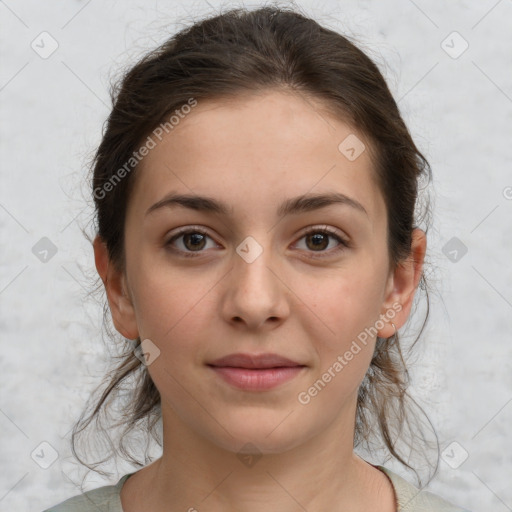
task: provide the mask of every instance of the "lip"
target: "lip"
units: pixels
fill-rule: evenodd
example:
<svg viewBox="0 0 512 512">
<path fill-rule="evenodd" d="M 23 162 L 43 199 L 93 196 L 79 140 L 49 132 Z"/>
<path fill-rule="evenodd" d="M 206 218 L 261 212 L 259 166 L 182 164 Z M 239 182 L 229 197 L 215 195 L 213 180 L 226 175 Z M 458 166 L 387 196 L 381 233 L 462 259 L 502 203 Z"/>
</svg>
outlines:
<svg viewBox="0 0 512 512">
<path fill-rule="evenodd" d="M 258 354 L 234 353 L 216 360 L 208 365 L 219 367 L 232 367 L 252 369 L 263 369 L 285 367 L 305 366 L 300 363 L 278 355 L 279 354 L 268 353 Z"/>
<path fill-rule="evenodd" d="M 213 371 L 227 383 L 244 390 L 261 391 L 272 389 L 296 377 L 305 367 L 305 365 L 276 354 L 267 353 L 254 355 L 238 353 L 229 355 L 214 361 L 208 365 Z"/>
</svg>

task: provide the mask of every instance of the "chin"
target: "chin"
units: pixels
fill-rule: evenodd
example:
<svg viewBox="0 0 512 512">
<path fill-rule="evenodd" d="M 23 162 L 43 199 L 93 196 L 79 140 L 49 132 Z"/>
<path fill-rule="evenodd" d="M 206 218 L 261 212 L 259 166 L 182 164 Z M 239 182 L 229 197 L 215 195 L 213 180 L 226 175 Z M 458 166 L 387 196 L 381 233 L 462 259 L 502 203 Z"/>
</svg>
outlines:
<svg viewBox="0 0 512 512">
<path fill-rule="evenodd" d="M 223 430 L 220 437 L 215 435 L 209 439 L 223 449 L 239 454 L 276 454 L 283 453 L 292 449 L 306 441 L 307 436 L 305 432 L 301 432 L 300 425 L 295 421 L 282 420 L 287 416 L 282 414 L 277 421 L 274 415 L 271 415 L 266 419 L 260 416 L 258 420 L 249 421 L 243 418 L 239 418 L 228 423 L 228 430 L 231 436 Z"/>
</svg>

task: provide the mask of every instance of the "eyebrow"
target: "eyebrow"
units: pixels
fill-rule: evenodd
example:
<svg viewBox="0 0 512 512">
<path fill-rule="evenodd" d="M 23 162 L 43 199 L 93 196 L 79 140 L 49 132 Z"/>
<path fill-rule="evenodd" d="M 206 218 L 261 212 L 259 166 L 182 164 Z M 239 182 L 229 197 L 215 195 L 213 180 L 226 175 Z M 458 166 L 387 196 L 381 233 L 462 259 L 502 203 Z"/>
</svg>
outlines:
<svg viewBox="0 0 512 512">
<path fill-rule="evenodd" d="M 279 207 L 277 211 L 277 216 L 283 216 L 311 211 L 337 204 L 349 206 L 362 213 L 368 215 L 367 211 L 361 203 L 354 199 L 342 193 L 327 193 L 323 194 L 306 194 L 285 200 Z M 210 197 L 187 194 L 177 194 L 171 192 L 147 209 L 145 216 L 165 207 L 169 208 L 175 206 L 179 206 L 198 211 L 220 214 L 227 216 L 233 211 L 227 204 Z"/>
</svg>

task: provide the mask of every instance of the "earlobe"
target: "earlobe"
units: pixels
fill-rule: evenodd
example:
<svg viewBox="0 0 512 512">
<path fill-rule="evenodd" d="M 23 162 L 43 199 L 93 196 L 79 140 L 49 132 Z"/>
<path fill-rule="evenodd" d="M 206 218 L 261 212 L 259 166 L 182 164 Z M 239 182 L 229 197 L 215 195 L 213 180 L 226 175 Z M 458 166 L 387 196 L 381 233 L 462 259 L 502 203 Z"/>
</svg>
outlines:
<svg viewBox="0 0 512 512">
<path fill-rule="evenodd" d="M 381 313 L 387 317 L 392 309 L 396 312 L 391 318 L 384 328 L 379 331 L 379 337 L 389 337 L 393 335 L 394 329 L 390 322 L 394 323 L 397 329 L 404 325 L 410 313 L 416 290 L 422 275 L 427 240 L 423 230 L 416 228 L 412 232 L 411 252 L 410 256 L 404 261 L 399 263 L 392 274 L 390 284 L 390 289 L 387 294 L 385 305 L 385 310 Z"/>
<path fill-rule="evenodd" d="M 109 259 L 108 250 L 101 237 L 97 236 L 93 242 L 96 268 L 104 284 L 114 325 L 117 331 L 126 338 L 135 339 L 139 336 L 138 332 L 134 308 L 130 297 L 127 290 L 124 273 L 118 271 Z"/>
</svg>

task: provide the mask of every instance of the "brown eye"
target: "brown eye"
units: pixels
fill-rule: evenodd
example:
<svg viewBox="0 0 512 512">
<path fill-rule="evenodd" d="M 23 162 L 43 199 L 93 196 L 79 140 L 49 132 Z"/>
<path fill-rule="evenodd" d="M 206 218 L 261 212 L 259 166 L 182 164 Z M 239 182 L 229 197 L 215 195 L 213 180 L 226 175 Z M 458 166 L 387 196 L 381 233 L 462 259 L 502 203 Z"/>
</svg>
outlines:
<svg viewBox="0 0 512 512">
<path fill-rule="evenodd" d="M 304 239 L 306 248 L 310 252 L 320 253 L 322 258 L 324 252 L 328 255 L 335 253 L 349 247 L 349 245 L 347 241 L 335 232 L 327 228 L 313 228 L 306 232 L 300 240 Z M 338 243 L 331 249 L 326 249 L 331 245 L 331 240 L 334 240 Z"/>
<path fill-rule="evenodd" d="M 183 243 L 186 248 L 190 250 L 200 250 L 204 247 L 206 238 L 204 234 L 196 232 L 191 232 L 183 234 Z"/>
<path fill-rule="evenodd" d="M 165 246 L 170 248 L 174 252 L 180 253 L 184 256 L 193 256 L 199 256 L 204 250 L 207 244 L 207 240 L 212 238 L 204 231 L 196 228 L 185 229 L 176 234 L 165 243 Z"/>
<path fill-rule="evenodd" d="M 306 244 L 308 248 L 317 249 L 324 249 L 328 247 L 329 243 L 329 235 L 322 233 L 317 232 L 312 234 L 308 234 L 305 238 L 306 238 Z"/>
</svg>

